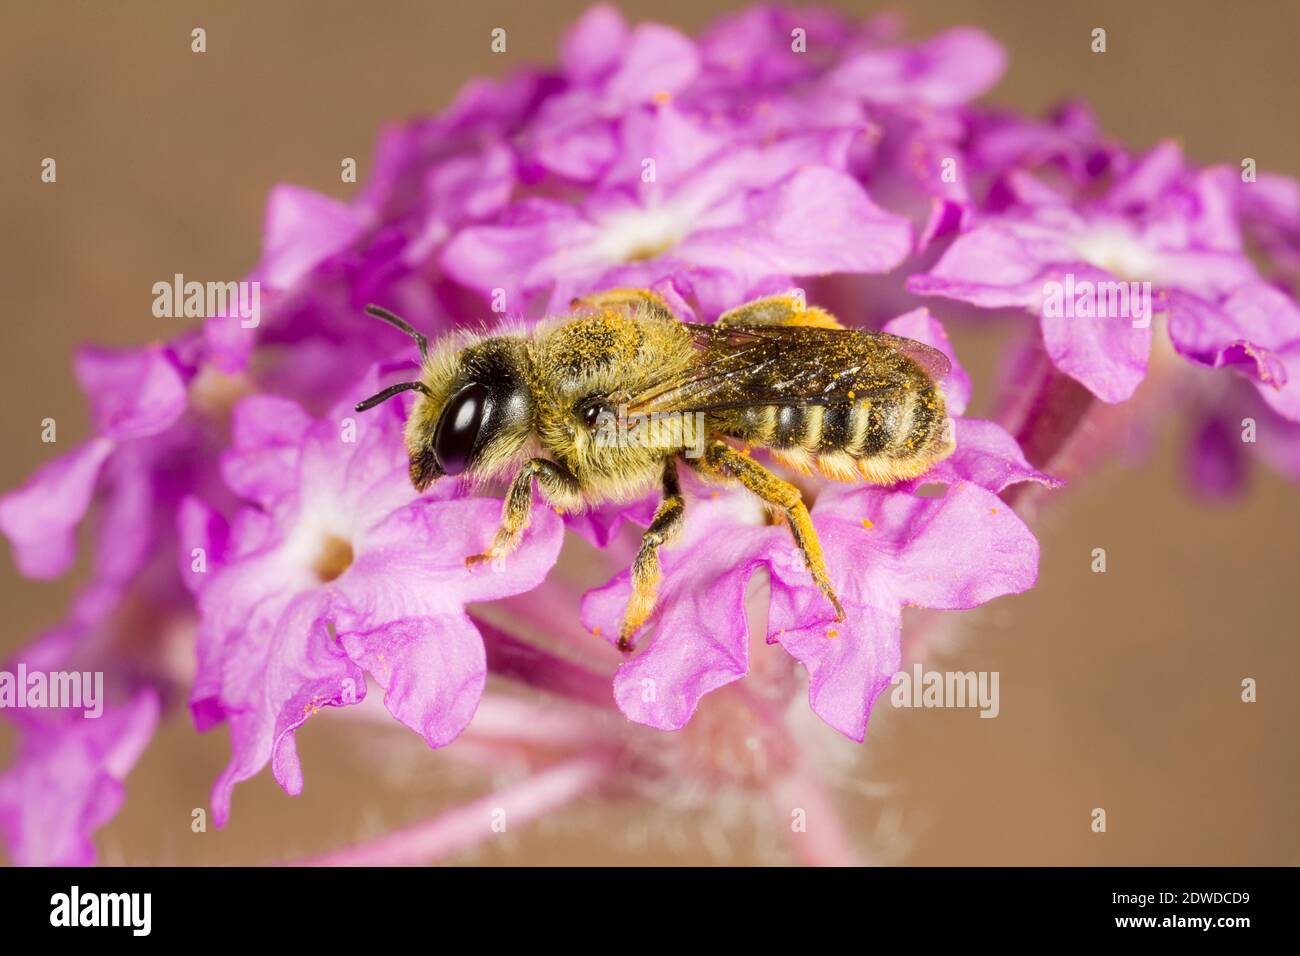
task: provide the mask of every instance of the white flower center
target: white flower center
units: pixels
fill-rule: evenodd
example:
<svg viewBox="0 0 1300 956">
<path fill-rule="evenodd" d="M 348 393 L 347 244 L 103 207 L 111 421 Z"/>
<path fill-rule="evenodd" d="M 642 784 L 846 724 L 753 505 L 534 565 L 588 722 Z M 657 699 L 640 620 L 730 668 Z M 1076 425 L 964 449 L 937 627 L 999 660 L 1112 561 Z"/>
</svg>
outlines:
<svg viewBox="0 0 1300 956">
<path fill-rule="evenodd" d="M 1140 240 L 1131 229 L 1120 223 L 1107 223 L 1093 227 L 1077 238 L 1075 245 L 1076 251 L 1086 261 L 1127 281 L 1150 280 L 1159 267 L 1159 256 Z"/>
<path fill-rule="evenodd" d="M 284 545 L 281 553 L 292 574 L 300 575 L 304 586 L 330 582 L 340 577 L 355 560 L 355 555 L 351 532 L 346 530 L 348 522 L 327 519 L 323 514 L 306 511 Z"/>
<path fill-rule="evenodd" d="M 636 262 L 656 257 L 677 245 L 689 231 L 689 223 L 670 206 L 662 205 L 621 212 L 601 221 L 602 237 L 597 250 L 608 261 L 619 263 Z"/>
</svg>

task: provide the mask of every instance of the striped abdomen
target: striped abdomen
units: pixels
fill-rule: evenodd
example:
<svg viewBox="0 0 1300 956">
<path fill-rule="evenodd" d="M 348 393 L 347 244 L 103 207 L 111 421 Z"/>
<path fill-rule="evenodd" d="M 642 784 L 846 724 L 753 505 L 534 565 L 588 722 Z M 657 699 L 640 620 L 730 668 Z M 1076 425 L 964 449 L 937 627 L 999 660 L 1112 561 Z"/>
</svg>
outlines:
<svg viewBox="0 0 1300 956">
<path fill-rule="evenodd" d="M 720 414 L 714 424 L 717 431 L 745 443 L 770 449 L 778 459 L 802 471 L 817 468 L 829 476 L 844 480 L 866 479 L 878 483 L 890 483 L 919 475 L 952 451 L 952 436 L 941 389 L 918 374 L 914 386 L 881 396 L 825 405 L 809 404 L 769 405 L 739 409 Z"/>
</svg>

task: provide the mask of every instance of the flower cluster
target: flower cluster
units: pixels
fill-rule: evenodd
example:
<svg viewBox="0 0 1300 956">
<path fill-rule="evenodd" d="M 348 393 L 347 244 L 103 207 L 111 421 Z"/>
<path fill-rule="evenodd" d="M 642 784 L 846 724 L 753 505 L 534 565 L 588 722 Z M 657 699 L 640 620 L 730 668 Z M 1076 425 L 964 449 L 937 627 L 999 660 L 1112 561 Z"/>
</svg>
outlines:
<svg viewBox="0 0 1300 956">
<path fill-rule="evenodd" d="M 1194 166 L 1170 143 L 1140 155 L 1104 138 L 1084 108 L 1072 104 L 1044 122 L 973 106 L 1001 75 L 1006 55 L 988 35 L 965 27 L 910 43 L 893 16 L 859 22 L 819 10 L 758 8 L 726 17 L 695 39 L 660 24 L 631 25 L 606 5 L 591 8 L 564 36 L 558 66 L 469 83 L 442 114 L 383 129 L 364 187 L 348 204 L 282 185 L 268 199 L 261 259 L 248 278 L 262 284 L 262 320 L 255 328 L 225 314 L 162 346 L 81 352 L 75 368 L 93 409 L 94 435 L 0 500 L 0 524 L 24 575 L 54 578 L 72 565 L 79 526 L 89 515 L 98 546 L 90 581 L 68 620 L 21 655 L 34 666 L 95 668 L 109 675 L 104 721 L 24 719 L 18 763 L 0 781 L 0 830 L 20 863 L 92 863 L 91 835 L 120 803 L 122 780 L 147 742 L 162 705 L 186 695 L 197 727 L 228 726 L 232 755 L 211 796 L 217 822 L 228 818 L 233 787 L 267 766 L 289 794 L 304 786 L 293 734 L 320 708 L 358 706 L 376 686 L 389 713 L 439 748 L 471 729 L 490 672 L 587 705 L 611 700 L 630 721 L 669 732 L 687 728 L 706 698 L 746 678 L 779 703 L 792 696 L 794 663 L 750 662 L 751 577 L 769 581 L 761 636 L 804 666 L 811 710 L 843 735 L 862 741 L 873 702 L 900 665 L 902 608 L 963 609 L 1031 588 L 1037 575 L 1038 543 L 1006 498 L 1014 485 L 1056 486 L 1026 421 L 962 418 L 972 389 L 943 328 L 916 296 L 968 323 L 995 312 L 1031 313 L 1025 347 L 1103 404 L 1127 401 L 1143 381 L 1159 333 L 1187 365 L 1238 374 L 1188 395 L 1214 414 L 1220 441 L 1201 437 L 1201 473 L 1240 444 L 1220 440 L 1239 407 L 1274 429 L 1268 455 L 1300 478 L 1300 309 L 1300 192 L 1293 181 Z M 683 320 L 710 321 L 743 301 L 796 287 L 850 325 L 885 329 L 943 349 L 953 364 L 945 386 L 957 451 L 920 480 L 891 487 L 804 483 L 847 620 L 838 624 L 788 536 L 746 493 L 689 486 L 687 531 L 664 552 L 661 598 L 641 654 L 625 660 L 611 648 L 630 586 L 624 558 L 655 502 L 621 502 L 573 516 L 540 509 L 520 548 L 490 573 L 469 573 L 463 558 L 486 550 L 501 504 L 444 481 L 419 494 L 407 478 L 400 399 L 360 417 L 349 409 L 409 363 L 405 343 L 362 316 L 366 303 L 382 303 L 434 338 L 461 324 L 521 324 L 562 311 L 573 296 L 619 286 L 655 289 Z M 1044 286 L 1068 276 L 1077 282 L 1150 281 L 1158 325 L 1047 314 Z M 585 540 L 609 583 L 580 596 L 554 568 L 568 531 Z M 486 601 L 554 632 L 545 647 L 484 619 Z"/>
</svg>

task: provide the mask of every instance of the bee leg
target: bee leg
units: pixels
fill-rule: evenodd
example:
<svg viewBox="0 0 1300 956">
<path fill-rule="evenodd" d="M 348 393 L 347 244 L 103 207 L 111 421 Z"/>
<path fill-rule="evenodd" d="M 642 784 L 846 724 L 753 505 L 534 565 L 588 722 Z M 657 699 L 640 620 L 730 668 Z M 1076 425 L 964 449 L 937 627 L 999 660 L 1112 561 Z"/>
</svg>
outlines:
<svg viewBox="0 0 1300 956">
<path fill-rule="evenodd" d="M 626 653 L 633 651 L 632 637 L 653 611 L 662 574 L 658 554 L 659 547 L 673 538 L 680 529 L 684 520 L 684 499 L 681 493 L 675 461 L 670 458 L 665 465 L 663 476 L 663 495 L 655 514 L 643 537 L 640 548 L 632 566 L 632 578 L 633 592 L 625 611 L 618 644 L 620 650 Z"/>
<path fill-rule="evenodd" d="M 844 621 L 845 613 L 830 581 L 820 543 L 808 511 L 797 488 L 773 474 L 759 464 L 723 442 L 717 441 L 710 444 L 702 460 L 697 459 L 697 465 L 714 473 L 733 477 L 768 504 L 782 511 L 790 528 L 792 535 L 813 578 L 836 612 L 838 620 Z"/>
<path fill-rule="evenodd" d="M 545 458 L 529 459 L 510 484 L 503 505 L 502 522 L 488 551 L 465 558 L 466 567 L 472 569 L 478 565 L 503 558 L 516 548 L 530 523 L 533 499 L 532 488 L 535 478 L 544 497 L 550 502 L 562 505 L 575 502 L 579 497 L 578 481 L 562 466 Z"/>
<path fill-rule="evenodd" d="M 842 324 L 830 313 L 818 307 L 806 305 L 801 296 L 784 294 L 761 298 L 734 308 L 722 314 L 716 324 L 720 326 L 744 326 L 765 325 L 808 326 L 826 328 L 843 328 Z"/>
<path fill-rule="evenodd" d="M 644 306 L 654 318 L 675 321 L 676 318 L 662 297 L 649 289 L 615 289 L 572 299 L 570 306 L 575 309 L 589 309 L 598 311 L 604 309 L 633 310 L 638 306 Z"/>
</svg>

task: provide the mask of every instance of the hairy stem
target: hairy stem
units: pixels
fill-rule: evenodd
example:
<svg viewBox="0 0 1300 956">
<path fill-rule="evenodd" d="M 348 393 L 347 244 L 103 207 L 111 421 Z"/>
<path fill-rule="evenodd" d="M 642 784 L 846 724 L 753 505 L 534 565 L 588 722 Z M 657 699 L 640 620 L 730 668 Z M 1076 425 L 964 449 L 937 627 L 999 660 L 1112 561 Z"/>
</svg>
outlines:
<svg viewBox="0 0 1300 956">
<path fill-rule="evenodd" d="M 804 765 L 794 772 L 780 777 L 768 788 L 768 800 L 777 818 L 778 825 L 786 832 L 788 844 L 796 861 L 803 866 L 860 866 L 864 863 L 855 850 L 853 838 L 844 825 L 837 809 L 814 772 Z M 796 829 L 794 813 L 797 809 L 803 812 L 802 829 Z"/>
<path fill-rule="evenodd" d="M 439 861 L 557 808 L 596 788 L 609 774 L 614 765 L 611 758 L 602 754 L 588 754 L 554 764 L 513 785 L 444 812 L 426 821 L 350 847 L 297 862 L 303 866 L 413 866 Z"/>
</svg>

